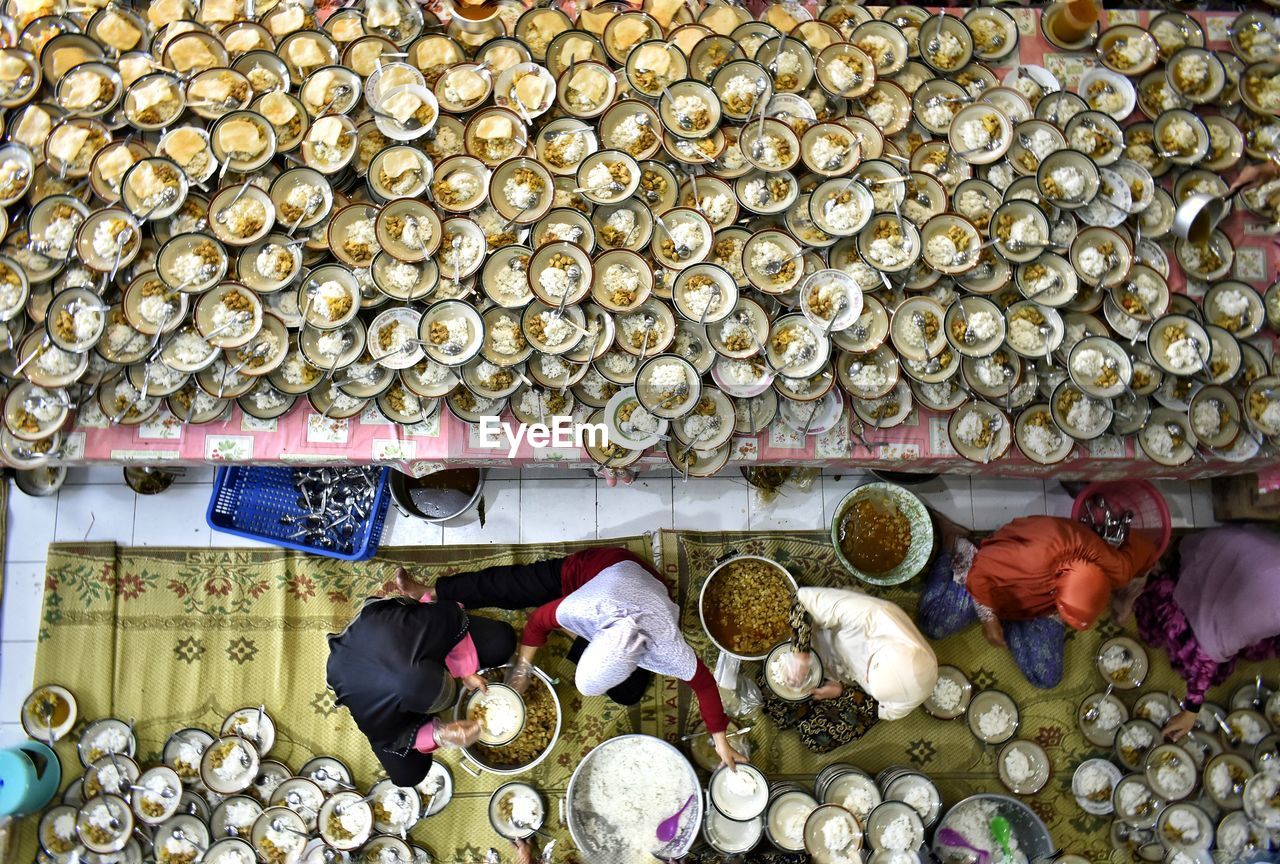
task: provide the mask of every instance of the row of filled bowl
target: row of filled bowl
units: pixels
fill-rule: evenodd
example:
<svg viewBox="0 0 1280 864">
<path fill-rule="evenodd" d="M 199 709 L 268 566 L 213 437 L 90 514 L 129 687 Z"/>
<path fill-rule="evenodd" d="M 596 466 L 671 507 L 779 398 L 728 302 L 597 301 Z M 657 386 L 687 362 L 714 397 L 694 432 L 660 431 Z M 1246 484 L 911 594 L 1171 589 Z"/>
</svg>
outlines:
<svg viewBox="0 0 1280 864">
<path fill-rule="evenodd" d="M 1112 846 L 1148 861 L 1228 861 L 1246 859 L 1280 847 L 1280 736 L 1274 732 L 1280 719 L 1280 699 L 1262 679 L 1235 689 L 1227 707 L 1205 703 L 1191 732 L 1177 742 L 1166 741 L 1161 734 L 1166 723 L 1181 709 L 1168 693 L 1141 689 L 1149 666 L 1145 649 L 1125 636 L 1104 644 L 1097 657 L 1098 670 L 1108 687 L 1085 698 L 1077 710 L 1077 722 L 1089 745 L 1109 753 L 1084 760 L 1076 769 L 1070 783 L 1079 807 L 1090 815 L 1112 817 L 1110 836 Z"/>
<path fill-rule="evenodd" d="M 9 376 L 0 453 L 23 467 L 57 456 L 68 425 L 142 424 L 166 411 L 189 424 L 220 422 L 233 404 L 261 421 L 282 417 L 300 402 L 334 420 L 374 411 L 398 424 L 424 423 L 446 410 L 467 423 L 509 411 L 526 424 L 568 417 L 606 423 L 611 443 L 587 449 L 595 461 L 621 468 L 659 442 L 678 469 L 711 474 L 729 459 L 733 438 L 778 424 L 801 436 L 829 431 L 847 409 L 863 446 L 919 408 L 948 413 L 952 448 L 979 463 L 1013 452 L 1050 464 L 1100 435 L 1133 435 L 1150 459 L 1177 466 L 1205 452 L 1247 460 L 1280 430 L 1280 394 L 1258 341 L 1280 316 L 1280 301 L 1233 277 L 1233 243 L 1221 232 L 1173 242 L 1175 209 L 1194 195 L 1224 196 L 1222 173 L 1272 150 L 1280 79 L 1266 60 L 1276 23 L 1249 12 L 1235 22 L 1232 51 L 1205 51 L 1205 30 L 1187 16 L 1162 15 L 1149 30 L 1107 28 L 1095 45 L 1102 66 L 1070 92 L 1045 68 L 1010 64 L 1020 38 L 1014 18 L 995 8 L 958 17 L 901 6 L 881 20 L 859 7 L 828 6 L 815 18 L 788 3 L 768 7 L 759 21 L 731 3 L 621 10 L 500 9 L 494 22 L 449 22 L 443 34 L 411 4 L 368 0 L 320 21 L 299 6 L 168 3 L 52 16 L 42 6 L 15 22 L 17 46 L 0 51 L 0 76 L 9 75 L 10 142 L 0 150 L 5 242 L 0 249 L 0 371 Z M 1270 191 L 1225 202 L 1254 220 L 1274 214 Z M 1208 289 L 1199 304 L 1170 289 L 1185 278 Z M 1135 109 L 1151 119 L 1120 126 Z"/>
<path fill-rule="evenodd" d="M 363 793 L 343 758 L 318 754 L 295 769 L 287 765 L 275 746 L 279 732 L 265 706 L 238 708 L 213 731 L 193 726 L 175 729 L 152 760 L 143 757 L 132 724 L 113 717 L 78 723 L 78 701 L 67 688 L 52 683 L 35 689 L 24 702 L 21 721 L 30 737 L 50 745 L 73 734 L 83 771 L 40 816 L 38 834 L 42 862 L 64 864 L 79 860 L 169 864 L 252 864 L 255 860 L 283 864 L 329 864 L 340 859 L 375 864 L 431 864 L 433 855 L 408 837 L 418 823 L 441 812 L 453 800 L 453 777 L 446 763 L 436 759 L 422 782 L 410 789 L 381 778 Z M 549 680 L 539 671 L 523 702 L 527 718 L 513 739 L 490 745 L 478 743 L 467 749 L 468 772 L 479 768 L 503 776 L 527 771 L 548 755 L 558 737 L 562 711 Z M 547 819 L 546 805 L 535 788 L 513 779 L 501 784 L 490 797 L 489 818 L 496 832 L 507 837 L 527 836 Z"/>
</svg>

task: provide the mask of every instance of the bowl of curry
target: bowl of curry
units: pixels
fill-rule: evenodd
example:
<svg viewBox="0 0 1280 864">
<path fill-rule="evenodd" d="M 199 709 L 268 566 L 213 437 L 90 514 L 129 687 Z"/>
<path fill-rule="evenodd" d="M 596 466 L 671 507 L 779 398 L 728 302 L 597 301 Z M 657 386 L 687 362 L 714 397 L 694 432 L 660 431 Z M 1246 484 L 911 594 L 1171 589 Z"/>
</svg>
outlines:
<svg viewBox="0 0 1280 864">
<path fill-rule="evenodd" d="M 845 496 L 838 506 L 832 522 L 831 535 L 837 558 L 845 569 L 861 581 L 878 586 L 896 585 L 909 580 L 921 572 L 928 560 L 933 544 L 932 520 L 920 499 L 902 487 L 890 483 L 875 482 L 862 485 Z"/>
<path fill-rule="evenodd" d="M 705 631 L 719 650 L 740 659 L 761 661 L 779 643 L 791 637 L 789 614 L 796 590 L 795 580 L 784 567 L 767 558 L 751 555 L 738 555 L 720 563 L 708 574 L 699 596 L 699 614 Z"/>
</svg>

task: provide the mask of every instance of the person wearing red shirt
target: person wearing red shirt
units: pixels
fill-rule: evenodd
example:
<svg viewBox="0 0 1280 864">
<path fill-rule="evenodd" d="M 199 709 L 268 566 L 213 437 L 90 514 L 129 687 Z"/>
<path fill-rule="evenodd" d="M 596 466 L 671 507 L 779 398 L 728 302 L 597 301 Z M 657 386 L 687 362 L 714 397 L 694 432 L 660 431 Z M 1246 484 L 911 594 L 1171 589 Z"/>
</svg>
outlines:
<svg viewBox="0 0 1280 864">
<path fill-rule="evenodd" d="M 416 581 L 402 568 L 397 574 L 397 587 L 411 597 L 456 603 L 466 609 L 490 607 L 516 610 L 535 607 L 523 631 L 515 663 L 507 683 L 520 690 L 528 683 L 535 655 L 553 630 L 563 630 L 575 638 L 567 658 L 578 665 L 574 682 L 584 695 L 607 695 L 620 705 L 637 704 L 647 690 L 653 673 L 670 675 L 688 683 L 698 698 L 700 712 L 720 758 L 728 766 L 748 761 L 729 744 L 725 732 L 728 722 L 715 680 L 679 630 L 679 610 L 658 573 L 646 562 L 624 548 L 608 547 L 585 550 L 561 559 L 544 560 L 525 565 L 505 565 L 439 579 L 433 589 Z"/>
</svg>

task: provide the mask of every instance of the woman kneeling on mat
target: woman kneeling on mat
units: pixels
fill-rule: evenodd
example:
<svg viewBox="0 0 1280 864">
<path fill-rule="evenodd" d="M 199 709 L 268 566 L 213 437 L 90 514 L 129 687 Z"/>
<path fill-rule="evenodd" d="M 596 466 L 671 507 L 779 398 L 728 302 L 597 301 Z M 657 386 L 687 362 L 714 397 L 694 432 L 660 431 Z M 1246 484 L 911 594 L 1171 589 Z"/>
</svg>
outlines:
<svg viewBox="0 0 1280 864">
<path fill-rule="evenodd" d="M 368 598 L 360 611 L 342 633 L 330 635 L 327 680 L 336 695 L 336 703 L 347 707 L 395 785 L 412 787 L 425 778 L 433 759 L 431 752 L 442 746 L 466 747 L 475 742 L 481 733 L 478 720 L 443 722 L 432 717 L 457 702 L 458 687 L 484 689 L 486 681 L 477 674 L 478 669 L 505 664 L 515 651 L 515 632 L 509 624 L 470 614 L 456 603 L 415 602 L 407 597 L 381 598 Z"/>
<path fill-rule="evenodd" d="M 535 607 L 522 634 L 517 660 L 506 682 L 520 691 L 529 683 L 533 659 L 551 631 L 561 629 L 576 638 L 566 658 L 577 664 L 575 681 L 579 691 L 588 696 L 606 695 L 620 705 L 634 705 L 642 699 L 655 672 L 688 682 L 698 698 L 700 712 L 721 760 L 728 765 L 748 761 L 729 744 L 725 732 L 728 722 L 714 678 L 679 631 L 679 608 L 672 602 L 658 573 L 631 552 L 617 547 L 584 550 L 562 559 L 551 559 L 524 565 L 504 565 L 438 579 L 433 590 L 415 580 L 401 568 L 396 585 L 409 596 L 472 608 L 489 607 L 517 610 Z"/>
<path fill-rule="evenodd" d="M 1173 667 L 1187 684 L 1181 712 L 1172 718 L 1164 729 L 1165 735 L 1177 741 L 1192 729 L 1207 690 L 1228 678 L 1238 660 L 1259 661 L 1280 657 L 1280 535 L 1259 526 L 1231 526 L 1210 529 L 1181 540 L 1177 572 L 1167 571 L 1152 577 L 1134 606 L 1139 632 L 1145 643 L 1165 650 Z"/>
<path fill-rule="evenodd" d="M 1085 524 L 1059 517 L 1036 516 L 1015 519 L 975 546 L 955 523 L 944 523 L 940 536 L 940 550 L 919 605 L 918 620 L 922 631 L 931 639 L 944 639 L 980 619 L 987 641 L 998 647 L 1008 647 L 1020 669 L 1032 684 L 1045 689 L 1056 686 L 1062 677 L 1066 625 L 1078 630 L 1089 630 L 1107 608 L 1113 590 L 1121 588 L 1156 564 L 1156 550 L 1150 540 L 1138 531 L 1131 532 L 1125 544 L 1116 550 Z"/>
<path fill-rule="evenodd" d="M 907 716 L 931 695 L 937 678 L 937 658 L 926 640 L 905 612 L 894 603 L 850 589 L 801 587 L 790 614 L 794 651 L 787 655 L 786 684 L 797 688 L 810 677 L 811 651 L 816 651 L 822 663 L 826 680 L 809 692 L 814 702 L 790 702 L 772 695 L 760 680 L 766 696 L 765 711 L 781 728 L 796 728 L 807 748 L 822 754 L 862 737 L 879 720 L 896 720 Z"/>
</svg>

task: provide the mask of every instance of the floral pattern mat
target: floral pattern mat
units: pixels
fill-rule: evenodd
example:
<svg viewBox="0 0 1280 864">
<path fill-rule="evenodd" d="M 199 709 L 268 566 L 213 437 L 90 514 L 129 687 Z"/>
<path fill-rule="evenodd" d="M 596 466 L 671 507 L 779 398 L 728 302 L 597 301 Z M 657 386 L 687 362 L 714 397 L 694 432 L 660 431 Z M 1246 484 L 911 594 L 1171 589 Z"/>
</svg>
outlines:
<svg viewBox="0 0 1280 864">
<path fill-rule="evenodd" d="M 49 550 L 35 681 L 64 683 L 78 696 L 83 724 L 104 715 L 136 719 L 142 759 L 154 763 L 168 733 L 187 724 L 213 729 L 235 708 L 264 702 L 281 727 L 272 756 L 295 769 L 316 754 L 335 754 L 352 768 L 363 789 L 383 774 L 346 711 L 335 706 L 324 682 L 325 635 L 343 626 L 364 596 L 382 591 L 400 563 L 426 579 L 481 567 L 562 555 L 600 543 L 538 545 L 409 548 L 357 565 L 266 549 L 119 548 L 111 544 L 54 544 Z M 1045 746 L 1055 769 L 1048 787 L 1028 802 L 1048 824 L 1059 847 L 1099 862 L 1127 860 L 1109 850 L 1107 820 L 1080 812 L 1070 793 L 1070 774 L 1081 760 L 1101 753 L 1084 741 L 1072 719 L 1081 700 L 1101 685 L 1091 660 L 1102 640 L 1125 630 L 1106 619 L 1093 632 L 1068 635 L 1069 661 L 1062 686 L 1051 692 L 1031 688 L 1006 653 L 990 651 L 976 627 L 934 645 L 940 661 L 961 667 L 977 687 L 1000 687 L 1011 694 L 1021 707 L 1022 734 Z M 840 760 L 873 773 L 890 765 L 910 765 L 934 777 L 948 805 L 976 791 L 1002 791 L 995 777 L 995 750 L 976 741 L 961 721 L 940 722 L 918 712 L 905 720 L 877 725 L 865 739 L 820 757 L 805 750 L 794 732 L 781 732 L 758 716 L 749 735 L 753 760 L 773 779 L 810 780 L 823 766 Z M 542 791 L 549 807 L 549 831 L 559 840 L 556 861 L 574 861 L 572 844 L 558 817 L 572 768 L 598 742 L 627 732 L 644 732 L 672 740 L 697 724 L 696 703 L 688 689 L 662 678 L 639 707 L 625 711 L 603 698 L 583 698 L 572 686 L 572 667 L 562 658 L 569 640 L 555 635 L 539 662 L 554 677 L 566 713 L 563 734 L 550 758 L 523 777 Z M 716 655 L 697 618 L 697 593 L 715 561 L 732 550 L 763 555 L 785 565 L 802 585 L 852 585 L 838 565 L 826 533 L 708 533 L 662 532 L 662 573 L 683 611 L 682 629 L 710 665 Z M 455 800 L 441 813 L 420 823 L 410 837 L 446 864 L 478 863 L 492 845 L 510 862 L 510 849 L 487 824 L 487 798 L 503 779 L 493 774 L 474 779 L 459 766 L 457 754 L 445 754 L 456 784 Z M 1175 690 L 1180 685 L 1162 654 L 1154 654 L 1147 689 Z M 901 587 L 869 590 L 914 611 L 920 580 Z M 35 860 L 34 819 L 21 824 L 13 861 Z M 81 770 L 70 740 L 57 747 L 69 783 Z M 1216 702 L 1257 672 L 1257 665 L 1240 667 L 1233 681 L 1209 694 Z M 609 542 L 649 555 L 649 541 L 638 537 Z M 492 612 L 519 627 L 523 614 Z"/>
<path fill-rule="evenodd" d="M 110 544 L 57 544 L 50 546 L 34 681 L 69 686 L 79 701 L 80 725 L 101 717 L 135 718 L 141 760 L 154 765 L 169 733 L 192 724 L 215 732 L 225 715 L 242 706 L 264 704 L 281 729 L 270 756 L 295 769 L 319 753 L 337 756 L 351 767 L 363 790 L 384 774 L 346 709 L 336 707 L 325 683 L 326 635 L 341 629 L 366 595 L 384 593 L 397 565 L 404 564 L 424 580 L 492 565 L 561 556 L 600 543 L 397 548 L 372 561 L 353 564 L 270 549 L 121 548 Z M 521 778 L 541 790 L 548 807 L 548 830 L 559 839 L 557 861 L 573 849 L 566 830 L 559 825 L 559 805 L 574 767 L 597 743 L 620 734 L 641 732 L 675 738 L 675 681 L 656 682 L 643 704 L 627 710 L 602 697 L 583 698 L 572 685 L 573 667 L 562 658 L 570 642 L 555 635 L 538 663 L 560 682 L 556 688 L 566 715 L 562 735 L 551 756 Z M 489 796 L 506 778 L 488 773 L 476 780 L 460 767 L 457 751 L 443 755 L 455 781 L 455 798 L 442 812 L 421 822 L 409 837 L 446 864 L 482 861 L 489 847 L 498 847 L 504 861 L 512 860 L 510 847 L 488 824 Z M 56 746 L 68 783 L 82 772 L 73 744 L 79 730 Z M 14 857 L 1 859 L 31 863 L 35 856 L 34 819 L 26 819 Z M 652 548 L 649 537 L 609 540 L 649 558 Z M 485 613 L 522 627 L 525 615 L 491 610 Z"/>
<path fill-rule="evenodd" d="M 1050 781 L 1038 795 L 1022 799 L 1046 822 L 1058 848 L 1097 861 L 1129 862 L 1130 856 L 1112 851 L 1109 841 L 1110 817 L 1088 816 L 1078 806 L 1071 791 L 1072 774 L 1081 761 L 1096 756 L 1111 756 L 1086 742 L 1074 720 L 1084 698 L 1104 687 L 1093 660 L 1102 642 L 1121 633 L 1137 636 L 1132 623 L 1122 628 L 1107 617 L 1088 633 L 1068 631 L 1066 667 L 1062 683 L 1052 691 L 1036 689 L 1025 680 L 1007 651 L 992 650 L 976 625 L 950 638 L 933 643 L 939 662 L 960 668 L 978 689 L 999 688 L 1011 695 L 1021 710 L 1020 736 L 1038 742 L 1048 754 L 1053 767 Z M 837 762 L 850 763 L 872 774 L 892 765 L 911 766 L 935 779 L 947 807 L 972 794 L 986 792 L 1006 793 L 996 775 L 997 748 L 978 742 L 961 719 L 944 723 L 918 710 L 900 721 L 878 723 L 864 738 L 822 756 L 806 750 L 795 731 L 782 731 L 758 714 L 750 720 L 751 759 L 772 779 L 810 780 L 826 765 Z M 664 575 L 677 583 L 683 611 L 682 627 L 701 657 L 713 667 L 717 652 L 700 625 L 697 603 L 702 584 L 717 560 L 733 551 L 767 557 L 785 566 L 801 585 L 855 587 L 894 601 L 914 615 L 924 577 L 890 588 L 860 585 L 839 566 L 827 532 L 763 533 L 663 532 L 660 539 Z M 1150 652 L 1151 670 L 1141 691 L 1115 693 L 1131 708 L 1137 694 L 1151 690 L 1182 692 L 1183 686 L 1162 652 Z M 1241 664 L 1230 681 L 1209 693 L 1209 700 L 1224 704 L 1234 689 L 1262 671 L 1262 664 Z M 697 720 L 685 692 L 679 705 L 681 725 Z M 742 672 L 754 676 L 757 663 L 744 663 Z"/>
</svg>

